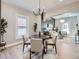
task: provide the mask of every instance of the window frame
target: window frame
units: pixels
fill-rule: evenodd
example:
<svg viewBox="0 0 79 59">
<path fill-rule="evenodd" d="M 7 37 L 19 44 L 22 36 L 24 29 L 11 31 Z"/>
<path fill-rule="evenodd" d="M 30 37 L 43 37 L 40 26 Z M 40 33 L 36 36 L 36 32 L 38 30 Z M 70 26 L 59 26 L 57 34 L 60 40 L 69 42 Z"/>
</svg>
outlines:
<svg viewBox="0 0 79 59">
<path fill-rule="evenodd" d="M 19 33 L 17 33 L 18 21 L 18 17 L 21 17 L 26 18 L 26 34 L 24 35 L 25 37 L 29 36 L 29 16 L 27 16 L 20 14 L 16 14 L 16 35 L 16 39 L 21 39 L 22 37 L 22 35 L 17 35 Z"/>
</svg>

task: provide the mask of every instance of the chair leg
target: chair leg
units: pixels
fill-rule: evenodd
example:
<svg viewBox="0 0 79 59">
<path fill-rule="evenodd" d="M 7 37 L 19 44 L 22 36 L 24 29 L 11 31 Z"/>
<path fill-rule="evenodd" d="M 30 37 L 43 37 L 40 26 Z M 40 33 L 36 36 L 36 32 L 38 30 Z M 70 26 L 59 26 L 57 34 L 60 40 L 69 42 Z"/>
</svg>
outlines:
<svg viewBox="0 0 79 59">
<path fill-rule="evenodd" d="M 47 52 L 48 48 L 47 45 L 47 41 L 46 43 L 46 54 Z"/>
<path fill-rule="evenodd" d="M 57 49 L 55 44 L 55 51 L 57 55 Z"/>
<path fill-rule="evenodd" d="M 30 59 L 31 59 L 31 48 L 30 51 L 29 55 L 30 53 Z"/>
<path fill-rule="evenodd" d="M 25 45 L 23 43 L 23 53 L 24 51 Z"/>
<path fill-rule="evenodd" d="M 44 53 L 44 51 L 42 51 L 42 59 L 43 59 Z"/>
</svg>

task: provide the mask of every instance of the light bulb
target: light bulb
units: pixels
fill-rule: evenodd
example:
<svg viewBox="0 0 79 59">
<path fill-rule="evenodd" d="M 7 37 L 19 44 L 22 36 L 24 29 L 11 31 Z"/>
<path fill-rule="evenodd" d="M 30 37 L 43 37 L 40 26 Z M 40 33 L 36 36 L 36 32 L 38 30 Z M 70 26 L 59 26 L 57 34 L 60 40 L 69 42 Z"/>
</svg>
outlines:
<svg viewBox="0 0 79 59">
<path fill-rule="evenodd" d="M 66 21 L 62 19 L 62 20 L 59 21 L 62 23 L 64 23 Z"/>
<path fill-rule="evenodd" d="M 61 2 L 63 2 L 63 0 L 58 0 Z"/>
</svg>

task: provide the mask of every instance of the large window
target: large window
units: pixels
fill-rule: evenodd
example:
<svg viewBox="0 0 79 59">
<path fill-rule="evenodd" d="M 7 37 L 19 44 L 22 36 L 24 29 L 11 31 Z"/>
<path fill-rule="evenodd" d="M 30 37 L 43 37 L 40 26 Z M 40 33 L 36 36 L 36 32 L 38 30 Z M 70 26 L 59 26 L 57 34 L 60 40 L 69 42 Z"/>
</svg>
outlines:
<svg viewBox="0 0 79 59">
<path fill-rule="evenodd" d="M 28 24 L 29 26 L 28 21 L 28 17 L 21 15 L 23 16 L 19 15 L 21 16 L 17 16 L 17 21 L 16 32 L 17 38 L 19 38 L 23 35 L 28 35 L 28 32 L 27 34 L 28 30 Z"/>
</svg>

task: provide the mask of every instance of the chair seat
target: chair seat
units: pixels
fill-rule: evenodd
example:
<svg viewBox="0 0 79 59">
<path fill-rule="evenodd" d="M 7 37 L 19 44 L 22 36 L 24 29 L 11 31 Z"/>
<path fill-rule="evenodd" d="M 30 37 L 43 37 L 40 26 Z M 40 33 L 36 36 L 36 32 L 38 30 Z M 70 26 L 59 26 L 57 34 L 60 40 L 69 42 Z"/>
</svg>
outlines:
<svg viewBox="0 0 79 59">
<path fill-rule="evenodd" d="M 24 43 L 31 43 L 30 39 L 29 39 Z"/>
<path fill-rule="evenodd" d="M 23 44 L 26 45 L 30 45 L 31 44 L 30 40 L 28 40 Z"/>
<path fill-rule="evenodd" d="M 52 39 L 48 39 L 47 41 L 46 39 L 47 43 L 54 44 L 54 41 Z"/>
<path fill-rule="evenodd" d="M 50 46 L 48 45 L 53 46 L 55 47 L 55 51 L 57 54 L 56 43 L 57 37 L 58 36 L 54 37 L 53 38 L 46 41 L 46 53 L 48 48 L 47 46 Z"/>
</svg>

